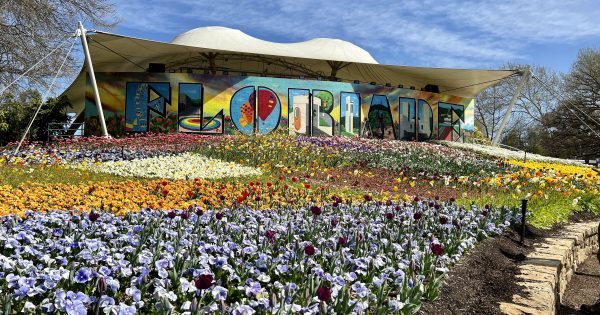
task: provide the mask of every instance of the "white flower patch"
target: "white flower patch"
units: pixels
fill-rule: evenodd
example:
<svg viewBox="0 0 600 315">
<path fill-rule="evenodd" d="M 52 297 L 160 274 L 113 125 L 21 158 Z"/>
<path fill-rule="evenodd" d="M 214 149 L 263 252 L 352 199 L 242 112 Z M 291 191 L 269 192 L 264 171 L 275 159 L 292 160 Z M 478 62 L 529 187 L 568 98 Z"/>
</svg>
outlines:
<svg viewBox="0 0 600 315">
<path fill-rule="evenodd" d="M 142 177 L 147 178 L 182 179 L 190 179 L 194 178 L 207 179 L 261 175 L 261 170 L 257 168 L 244 166 L 233 162 L 227 162 L 191 153 L 186 153 L 179 155 L 163 156 L 140 159 L 136 159 L 128 161 L 110 161 L 92 164 L 86 163 L 79 164 L 77 167 L 84 168 L 92 171 L 99 172 L 108 173 L 120 176 Z"/>
<path fill-rule="evenodd" d="M 478 144 L 443 141 L 438 141 L 441 143 L 449 147 L 470 150 L 479 153 L 499 158 L 521 160 L 525 158 L 525 151 L 515 151 L 503 148 L 492 146 Z M 526 153 L 526 159 L 529 160 L 544 162 L 553 162 L 563 164 L 581 165 L 579 161 L 549 157 L 531 153 Z"/>
</svg>

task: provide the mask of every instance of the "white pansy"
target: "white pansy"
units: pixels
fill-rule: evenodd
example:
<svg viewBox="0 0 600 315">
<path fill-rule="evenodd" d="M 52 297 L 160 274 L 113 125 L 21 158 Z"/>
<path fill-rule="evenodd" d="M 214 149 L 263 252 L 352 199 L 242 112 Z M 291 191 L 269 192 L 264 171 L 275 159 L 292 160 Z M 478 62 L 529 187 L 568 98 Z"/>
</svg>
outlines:
<svg viewBox="0 0 600 315">
<path fill-rule="evenodd" d="M 181 179 L 190 179 L 194 178 L 209 179 L 261 175 L 262 173 L 258 168 L 243 166 L 233 162 L 227 162 L 191 153 L 185 153 L 180 155 L 164 156 L 115 162 L 111 161 L 93 164 L 80 164 L 76 167 L 88 169 L 92 171 L 114 174 L 114 175 L 150 178 Z"/>
</svg>

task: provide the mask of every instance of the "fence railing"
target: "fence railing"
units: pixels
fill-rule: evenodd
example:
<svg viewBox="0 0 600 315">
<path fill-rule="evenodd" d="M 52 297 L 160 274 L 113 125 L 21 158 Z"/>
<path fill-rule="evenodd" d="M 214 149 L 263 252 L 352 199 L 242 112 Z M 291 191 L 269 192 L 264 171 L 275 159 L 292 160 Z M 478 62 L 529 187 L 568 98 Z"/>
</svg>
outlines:
<svg viewBox="0 0 600 315">
<path fill-rule="evenodd" d="M 66 137 L 77 137 L 85 135 L 85 123 L 49 123 L 47 128 L 48 138 L 49 142 L 54 139 Z"/>
</svg>

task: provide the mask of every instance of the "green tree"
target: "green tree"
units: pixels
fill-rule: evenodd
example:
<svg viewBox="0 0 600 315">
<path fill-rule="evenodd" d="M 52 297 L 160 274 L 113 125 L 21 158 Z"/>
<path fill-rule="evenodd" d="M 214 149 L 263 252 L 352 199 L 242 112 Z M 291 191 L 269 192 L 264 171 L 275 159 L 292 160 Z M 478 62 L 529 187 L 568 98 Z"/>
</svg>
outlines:
<svg viewBox="0 0 600 315">
<path fill-rule="evenodd" d="M 0 99 L 2 106 L 0 106 L 0 145 L 5 145 L 10 142 L 19 141 L 31 120 L 41 101 L 41 96 L 39 92 L 35 90 L 27 90 L 16 96 L 9 93 L 4 94 Z M 38 141 L 47 141 L 47 128 L 49 123 L 62 123 L 68 121 L 68 116 L 66 112 L 71 106 L 67 98 L 63 97 L 53 98 L 48 99 L 42 106 L 31 128 L 27 139 Z"/>
</svg>

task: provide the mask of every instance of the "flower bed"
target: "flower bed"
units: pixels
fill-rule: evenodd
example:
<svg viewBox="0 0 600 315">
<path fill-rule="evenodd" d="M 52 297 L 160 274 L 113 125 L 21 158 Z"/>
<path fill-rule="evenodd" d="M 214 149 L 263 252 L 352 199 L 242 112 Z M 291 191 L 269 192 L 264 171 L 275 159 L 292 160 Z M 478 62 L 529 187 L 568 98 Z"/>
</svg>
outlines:
<svg viewBox="0 0 600 315">
<path fill-rule="evenodd" d="M 463 149 L 498 158 L 504 159 L 521 160 L 525 159 L 525 152 L 521 151 L 515 151 L 499 147 L 469 143 L 465 143 L 445 141 L 438 141 L 442 144 L 452 148 Z M 573 160 L 562 159 L 549 157 L 531 153 L 527 153 L 526 158 L 529 160 L 544 162 L 551 162 L 563 164 L 582 164 Z"/>
<path fill-rule="evenodd" d="M 411 204 L 369 202 L 361 205 L 347 205 L 336 197 L 332 205 L 273 211 L 252 211 L 247 208 L 235 208 L 224 212 L 202 211 L 198 208 L 187 211 L 144 211 L 119 217 L 106 213 L 81 214 L 59 211 L 44 213 L 28 213 L 23 219 L 15 216 L 2 217 L 0 234 L 0 307 L 9 311 L 83 314 L 97 312 L 127 314 L 135 312 L 164 314 L 170 312 L 193 314 L 221 311 L 237 314 L 251 314 L 255 312 L 316 314 L 322 311 L 341 314 L 358 313 L 386 314 L 393 312 L 412 314 L 418 309 L 422 297 L 431 299 L 436 297 L 444 271 L 479 239 L 502 231 L 513 217 L 510 212 L 500 209 L 474 208 L 466 209 L 451 203 L 442 204 L 434 200 L 415 202 Z"/>
<path fill-rule="evenodd" d="M 112 161 L 97 163 L 82 163 L 77 167 L 82 167 L 91 171 L 108 173 L 120 176 L 131 177 L 178 179 L 188 179 L 192 178 L 211 179 L 230 177 L 253 176 L 257 176 L 263 174 L 259 169 L 240 165 L 233 162 L 225 162 L 215 159 L 208 158 L 197 154 L 189 153 L 185 153 L 177 155 L 162 156 L 124 161 Z"/>
<path fill-rule="evenodd" d="M 309 201 L 320 203 L 326 202 L 332 193 L 330 189 L 312 186 L 305 182 L 299 182 L 298 178 L 293 177 L 287 182 L 282 176 L 266 182 L 257 181 L 224 183 L 200 179 L 188 180 L 154 180 L 114 182 L 114 181 L 72 184 L 47 184 L 27 183 L 14 187 L 7 185 L 0 186 L 0 216 L 11 214 L 22 216 L 28 209 L 43 212 L 53 209 L 104 210 L 120 215 L 148 207 L 163 209 L 180 209 L 195 206 L 214 208 L 227 208 L 237 206 L 247 206 L 257 210 L 262 209 L 276 209 L 288 206 L 300 206 Z M 360 200 L 373 197 L 357 192 L 345 192 L 343 198 Z"/>
<path fill-rule="evenodd" d="M 28 165 L 35 164 L 61 164 L 86 161 L 113 161 L 128 160 L 153 157 L 187 152 L 211 144 L 217 143 L 227 138 L 202 135 L 180 133 L 176 134 L 166 134 L 147 133 L 143 134 L 134 134 L 125 138 L 84 137 L 60 139 L 49 144 L 33 142 L 24 144 L 20 151 L 15 154 L 14 150 L 15 144 L 10 144 L 0 151 L 0 163 L 10 161 L 11 163 Z"/>
</svg>

